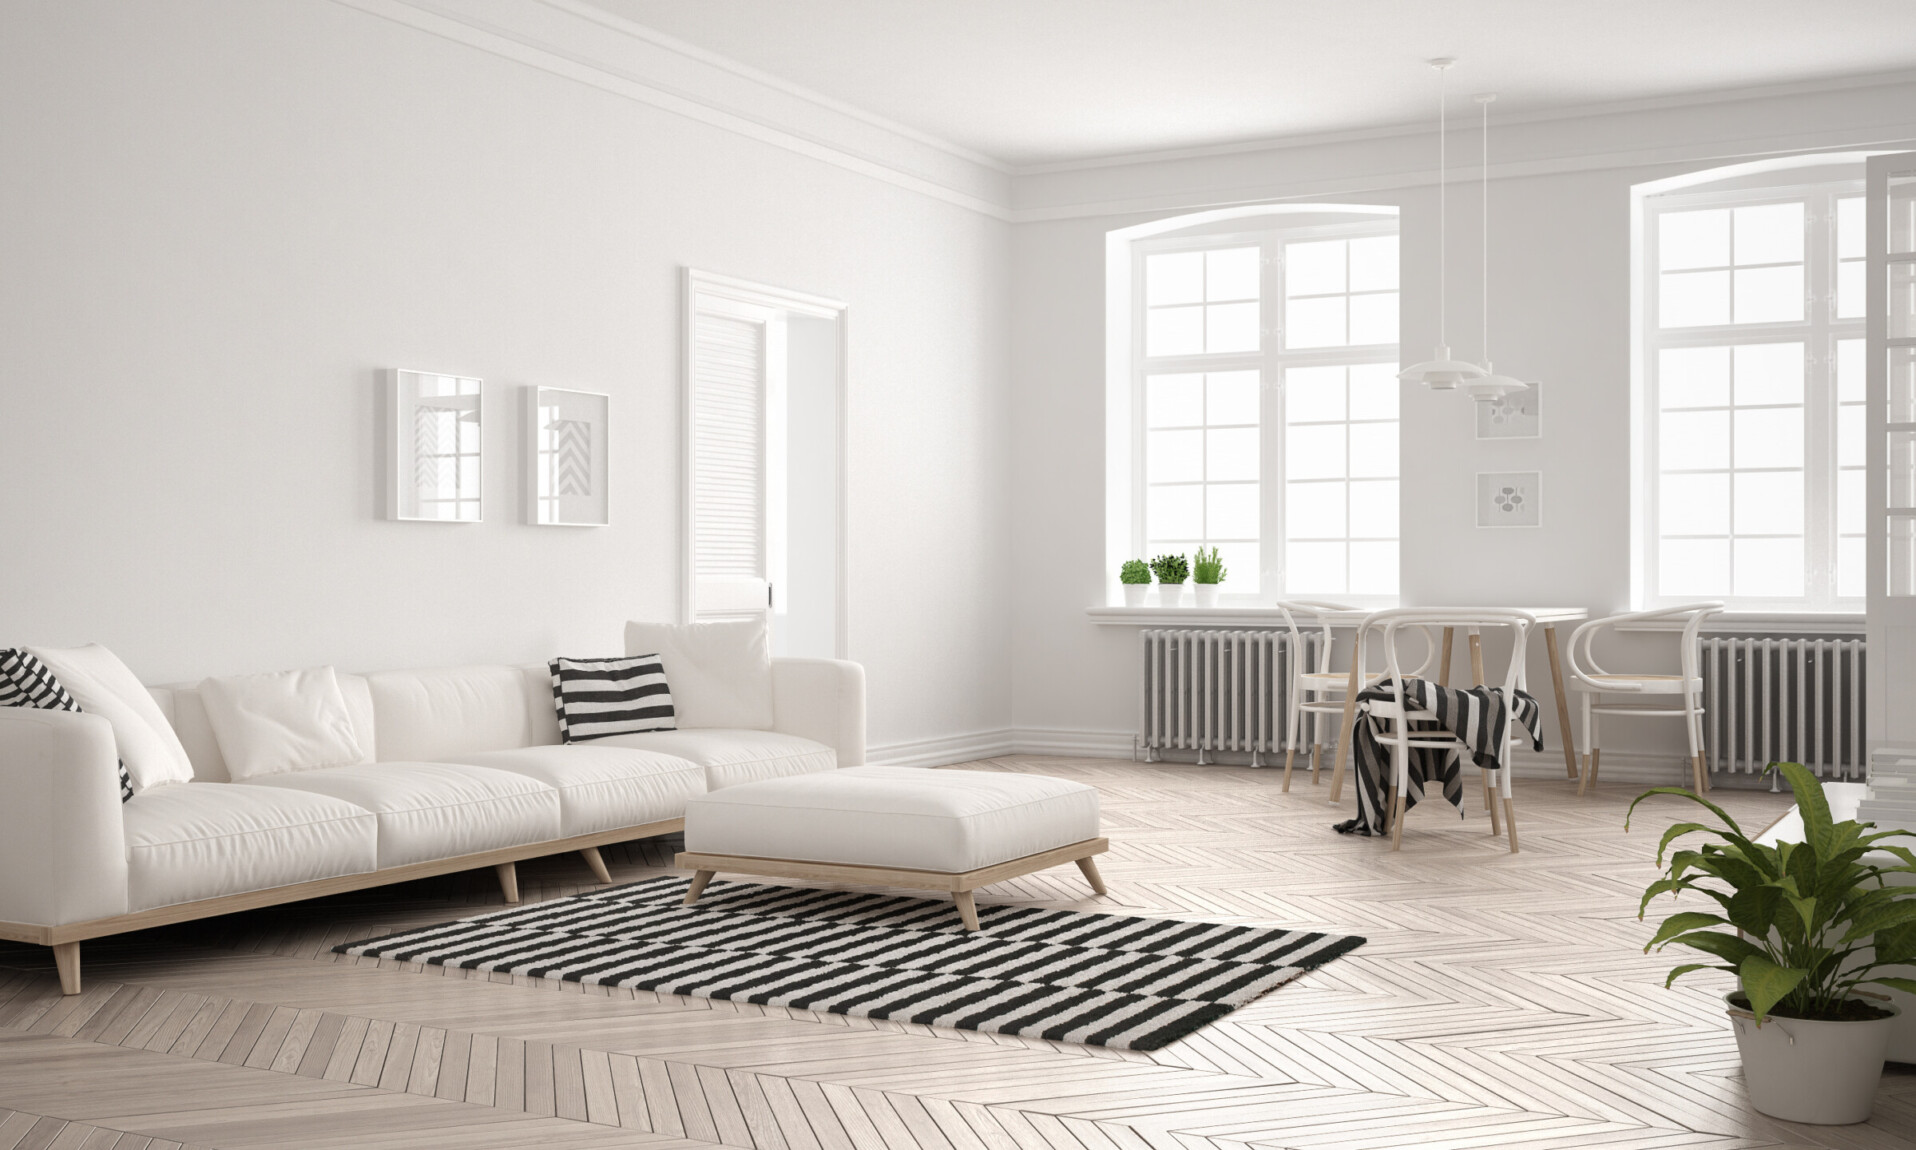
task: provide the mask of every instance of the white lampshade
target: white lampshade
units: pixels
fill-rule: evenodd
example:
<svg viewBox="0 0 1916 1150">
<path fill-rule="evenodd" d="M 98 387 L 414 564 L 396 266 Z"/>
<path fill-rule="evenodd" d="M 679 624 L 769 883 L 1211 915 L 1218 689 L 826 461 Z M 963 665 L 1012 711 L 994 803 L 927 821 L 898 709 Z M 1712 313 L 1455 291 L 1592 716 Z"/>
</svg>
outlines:
<svg viewBox="0 0 1916 1150">
<path fill-rule="evenodd" d="M 1486 363 L 1480 376 L 1464 382 L 1463 387 L 1473 400 L 1488 403 L 1525 389 L 1531 385 L 1513 377 L 1496 374 L 1490 364 Z"/>
<path fill-rule="evenodd" d="M 1434 390 L 1454 389 L 1461 383 L 1484 377 L 1489 372 L 1473 363 L 1454 359 L 1448 346 L 1439 344 L 1430 360 L 1414 364 L 1400 371 L 1398 378 L 1403 381 L 1423 384 Z"/>
</svg>

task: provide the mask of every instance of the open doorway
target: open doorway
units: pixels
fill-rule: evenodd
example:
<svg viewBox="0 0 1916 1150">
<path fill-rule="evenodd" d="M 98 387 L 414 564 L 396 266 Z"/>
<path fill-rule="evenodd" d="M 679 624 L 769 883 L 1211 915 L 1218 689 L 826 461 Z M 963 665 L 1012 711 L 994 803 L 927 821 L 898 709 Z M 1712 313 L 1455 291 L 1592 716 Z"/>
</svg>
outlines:
<svg viewBox="0 0 1916 1150">
<path fill-rule="evenodd" d="M 775 656 L 846 657 L 844 530 L 845 306 L 839 302 L 686 269 L 683 617 L 687 622 L 767 614 Z"/>
</svg>

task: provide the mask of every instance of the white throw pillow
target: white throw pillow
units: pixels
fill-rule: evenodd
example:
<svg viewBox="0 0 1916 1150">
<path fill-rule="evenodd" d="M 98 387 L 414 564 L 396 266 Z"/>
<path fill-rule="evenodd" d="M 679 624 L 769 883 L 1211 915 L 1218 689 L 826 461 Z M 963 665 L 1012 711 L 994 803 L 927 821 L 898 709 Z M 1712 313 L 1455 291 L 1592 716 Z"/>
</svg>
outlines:
<svg viewBox="0 0 1916 1150">
<path fill-rule="evenodd" d="M 80 647 L 63 649 L 34 647 L 27 649 L 50 669 L 83 710 L 106 718 L 113 729 L 119 752 L 136 792 L 158 785 L 193 781 L 192 761 L 148 690 L 115 654 L 97 643 Z"/>
<path fill-rule="evenodd" d="M 675 625 L 628 622 L 624 631 L 627 656 L 656 654 L 660 657 L 680 729 L 721 728 L 770 730 L 774 724 L 769 645 L 765 620 L 757 619 Z"/>
<path fill-rule="evenodd" d="M 205 679 L 198 690 L 232 780 L 241 781 L 266 775 L 357 764 L 366 760 L 355 736 L 352 719 L 332 666 L 310 669 Z"/>
</svg>

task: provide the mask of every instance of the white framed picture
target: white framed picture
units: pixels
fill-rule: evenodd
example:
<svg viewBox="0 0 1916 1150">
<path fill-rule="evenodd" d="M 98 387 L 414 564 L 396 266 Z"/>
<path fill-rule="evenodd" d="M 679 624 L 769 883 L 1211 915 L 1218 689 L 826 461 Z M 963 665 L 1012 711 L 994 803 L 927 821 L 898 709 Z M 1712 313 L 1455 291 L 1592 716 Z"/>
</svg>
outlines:
<svg viewBox="0 0 1916 1150">
<path fill-rule="evenodd" d="M 525 387 L 524 455 L 528 522 L 534 525 L 577 526 L 609 525 L 609 395 L 534 385 Z"/>
<path fill-rule="evenodd" d="M 1477 473 L 1477 526 L 1481 528 L 1541 527 L 1541 472 L 1521 472 Z"/>
<path fill-rule="evenodd" d="M 1520 390 L 1475 405 L 1476 438 L 1480 440 L 1541 438 L 1541 384 L 1533 383 Z"/>
<path fill-rule="evenodd" d="M 387 516 L 402 521 L 480 522 L 482 514 L 482 381 L 476 378 L 395 368 L 389 375 L 387 423 Z"/>
</svg>

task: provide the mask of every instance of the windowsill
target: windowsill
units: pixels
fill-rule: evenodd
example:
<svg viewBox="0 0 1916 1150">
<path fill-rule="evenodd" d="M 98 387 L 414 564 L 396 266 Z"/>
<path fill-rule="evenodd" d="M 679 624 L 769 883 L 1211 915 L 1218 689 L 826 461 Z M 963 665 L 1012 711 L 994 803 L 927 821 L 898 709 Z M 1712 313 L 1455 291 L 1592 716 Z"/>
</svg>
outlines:
<svg viewBox="0 0 1916 1150">
<path fill-rule="evenodd" d="M 1726 611 L 1710 619 L 1701 630 L 1705 634 L 1858 635 L 1865 633 L 1866 615 L 1862 612 L 1794 612 Z M 1684 624 L 1680 619 L 1618 624 L 1616 630 L 1630 632 L 1680 632 Z"/>
<path fill-rule="evenodd" d="M 1139 607 L 1115 606 L 1091 607 L 1085 612 L 1093 623 L 1102 626 L 1271 626 L 1283 624 L 1284 614 L 1278 608 L 1249 603 L 1241 605 L 1223 604 L 1215 608 L 1143 606 Z"/>
</svg>

